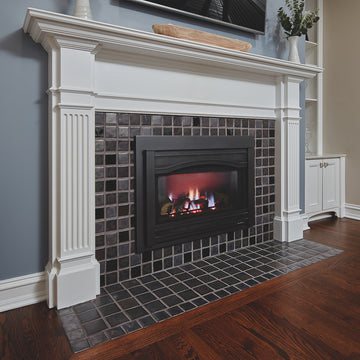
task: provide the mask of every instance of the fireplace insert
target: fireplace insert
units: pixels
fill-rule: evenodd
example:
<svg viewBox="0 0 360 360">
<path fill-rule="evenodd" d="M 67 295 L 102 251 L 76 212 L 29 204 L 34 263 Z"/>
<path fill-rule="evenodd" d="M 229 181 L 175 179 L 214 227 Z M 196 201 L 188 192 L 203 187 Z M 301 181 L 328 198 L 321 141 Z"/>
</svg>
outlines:
<svg viewBox="0 0 360 360">
<path fill-rule="evenodd" d="M 136 158 L 136 248 L 137 252 L 163 247 L 253 226 L 254 221 L 254 139 L 248 136 L 234 137 L 221 136 L 217 137 L 136 136 L 135 140 Z"/>
</svg>

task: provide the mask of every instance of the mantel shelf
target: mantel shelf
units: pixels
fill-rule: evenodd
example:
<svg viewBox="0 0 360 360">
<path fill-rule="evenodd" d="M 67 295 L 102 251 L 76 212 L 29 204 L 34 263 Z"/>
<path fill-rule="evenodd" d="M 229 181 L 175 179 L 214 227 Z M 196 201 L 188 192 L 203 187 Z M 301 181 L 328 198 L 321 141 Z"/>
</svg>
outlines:
<svg viewBox="0 0 360 360">
<path fill-rule="evenodd" d="M 165 36 L 118 26 L 37 9 L 28 8 L 24 22 L 23 28 L 25 32 L 30 34 L 34 41 L 42 44 L 46 48 L 50 48 L 46 43 L 53 37 L 85 41 L 97 45 L 100 52 L 108 50 L 117 52 L 136 54 L 140 56 L 155 56 L 159 59 L 196 63 L 202 65 L 208 65 L 226 69 L 233 69 L 276 76 L 283 75 L 300 77 L 304 79 L 313 77 L 318 73 L 322 73 L 322 68 L 311 65 L 298 64 L 284 60 L 207 45 L 187 40 L 173 38 Z"/>
</svg>

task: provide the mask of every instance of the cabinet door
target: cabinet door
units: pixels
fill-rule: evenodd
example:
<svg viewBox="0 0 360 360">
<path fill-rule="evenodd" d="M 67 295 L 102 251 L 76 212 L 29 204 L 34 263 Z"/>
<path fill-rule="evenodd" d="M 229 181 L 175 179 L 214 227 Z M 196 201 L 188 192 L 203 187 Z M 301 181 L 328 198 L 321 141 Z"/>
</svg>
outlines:
<svg viewBox="0 0 360 360">
<path fill-rule="evenodd" d="M 323 204 L 322 195 L 322 169 L 320 166 L 321 160 L 306 160 L 306 194 L 305 192 L 306 197 L 305 201 L 306 205 L 306 213 L 311 213 L 318 212 L 322 211 Z"/>
<path fill-rule="evenodd" d="M 323 161 L 324 165 L 323 170 L 323 210 L 329 210 L 335 208 L 339 206 L 339 163 L 339 159 L 324 159 Z"/>
</svg>

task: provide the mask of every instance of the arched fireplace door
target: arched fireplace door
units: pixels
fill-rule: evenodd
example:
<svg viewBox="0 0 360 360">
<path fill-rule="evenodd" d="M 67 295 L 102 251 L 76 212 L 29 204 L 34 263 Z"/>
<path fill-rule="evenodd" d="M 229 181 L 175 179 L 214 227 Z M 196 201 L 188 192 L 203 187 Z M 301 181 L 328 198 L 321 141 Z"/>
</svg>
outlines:
<svg viewBox="0 0 360 360">
<path fill-rule="evenodd" d="M 135 140 L 136 180 L 136 251 L 141 252 L 147 250 L 164 247 L 227 232 L 254 226 L 254 139 L 248 136 L 234 137 L 227 136 L 211 137 L 136 136 Z"/>
</svg>

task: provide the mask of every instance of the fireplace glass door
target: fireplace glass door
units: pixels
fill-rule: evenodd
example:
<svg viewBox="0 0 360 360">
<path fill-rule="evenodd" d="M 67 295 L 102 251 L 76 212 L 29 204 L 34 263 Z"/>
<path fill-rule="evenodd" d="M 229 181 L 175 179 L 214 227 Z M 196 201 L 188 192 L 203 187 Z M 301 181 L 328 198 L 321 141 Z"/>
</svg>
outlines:
<svg viewBox="0 0 360 360">
<path fill-rule="evenodd" d="M 191 217 L 196 217 L 218 213 L 222 211 L 235 210 L 238 200 L 238 172 L 235 170 L 228 171 L 212 171 L 184 173 L 157 177 L 157 223 L 172 222 Z"/>
</svg>

